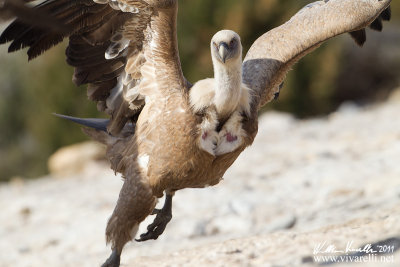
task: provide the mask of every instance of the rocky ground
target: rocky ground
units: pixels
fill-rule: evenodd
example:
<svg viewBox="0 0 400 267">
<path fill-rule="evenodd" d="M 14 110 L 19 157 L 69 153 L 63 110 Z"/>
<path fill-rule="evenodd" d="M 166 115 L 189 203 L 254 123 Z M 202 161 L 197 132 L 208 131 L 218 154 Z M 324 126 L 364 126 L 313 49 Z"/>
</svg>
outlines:
<svg viewBox="0 0 400 267">
<path fill-rule="evenodd" d="M 363 108 L 347 104 L 328 117 L 309 120 L 297 120 L 286 114 L 271 112 L 261 116 L 258 136 L 253 146 L 245 151 L 225 175 L 225 180 L 215 187 L 198 190 L 183 190 L 174 197 L 173 218 L 164 235 L 157 241 L 129 244 L 123 253 L 122 266 L 314 266 L 318 256 L 325 256 L 322 252 L 333 245 L 336 251 L 362 247 L 367 244 L 386 245 L 396 253 L 381 254 L 354 254 L 350 251 L 343 261 L 362 260 L 366 261 L 353 266 L 400 266 L 400 195 L 400 125 L 398 118 L 400 111 L 400 97 L 398 91 L 388 102 Z M 58 165 L 52 175 L 33 181 L 17 179 L 0 187 L 0 266 L 99 266 L 110 253 L 105 244 L 104 231 L 107 219 L 115 204 L 122 181 L 112 173 L 104 162 L 90 161 L 73 171 L 74 167 L 67 164 L 67 173 Z M 338 252 L 329 255 L 344 256 L 345 252 Z M 140 227 L 143 232 L 149 220 Z M 314 253 L 319 244 L 321 249 L 318 253 Z"/>
</svg>

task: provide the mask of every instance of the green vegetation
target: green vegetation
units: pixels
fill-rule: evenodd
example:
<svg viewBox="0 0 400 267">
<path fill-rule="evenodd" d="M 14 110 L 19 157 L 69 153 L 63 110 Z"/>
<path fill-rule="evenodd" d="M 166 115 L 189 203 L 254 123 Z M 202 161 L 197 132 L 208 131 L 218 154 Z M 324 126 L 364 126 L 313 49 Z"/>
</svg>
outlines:
<svg viewBox="0 0 400 267">
<path fill-rule="evenodd" d="M 64 62 L 65 44 L 51 50 L 41 57 L 26 65 L 27 57 L 22 53 L 6 54 L 6 46 L 0 47 L 0 95 L 0 180 L 7 180 L 14 176 L 35 177 L 46 173 L 47 157 L 59 147 L 87 139 L 78 126 L 51 116 L 52 112 L 85 117 L 100 117 L 105 115 L 97 112 L 95 104 L 87 100 L 85 87 L 77 88 L 71 83 L 72 69 Z M 212 67 L 209 46 L 210 39 L 216 31 L 227 27 L 239 33 L 246 51 L 255 39 L 263 33 L 283 23 L 309 1 L 249 0 L 244 1 L 234 0 L 191 0 L 189 1 L 180 1 L 179 27 L 179 40 L 182 64 L 186 77 L 192 82 L 207 77 L 212 77 Z M 348 37 L 333 40 L 299 62 L 287 78 L 279 101 L 265 108 L 274 108 L 291 112 L 301 117 L 331 113 L 345 98 L 338 96 L 339 87 L 346 88 L 346 84 L 338 83 L 349 63 L 347 57 L 355 45 L 345 41 Z M 391 72 L 391 82 L 382 85 L 383 90 L 392 89 L 399 81 L 394 79 L 399 76 L 399 60 L 386 65 Z M 400 13 L 400 3 L 393 1 L 393 17 Z M 395 59 L 400 57 L 399 48 L 390 56 Z M 360 72 L 359 80 L 363 79 L 365 73 Z M 373 65 L 368 71 L 375 69 Z M 378 79 L 388 78 L 379 76 Z M 357 95 L 351 99 L 357 99 Z M 376 96 L 371 94 L 372 99 Z"/>
</svg>

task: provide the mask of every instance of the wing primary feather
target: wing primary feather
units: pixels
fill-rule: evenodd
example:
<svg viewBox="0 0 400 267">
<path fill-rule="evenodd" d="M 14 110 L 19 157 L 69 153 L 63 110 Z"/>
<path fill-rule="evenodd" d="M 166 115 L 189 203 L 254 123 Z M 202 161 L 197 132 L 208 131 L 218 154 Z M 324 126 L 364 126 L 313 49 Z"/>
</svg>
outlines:
<svg viewBox="0 0 400 267">
<path fill-rule="evenodd" d="M 30 45 L 30 47 L 27 52 L 29 61 L 35 58 L 43 53 L 52 47 L 62 42 L 65 36 L 57 34 L 53 36 L 45 36 L 34 43 L 35 44 Z M 40 44 L 40 45 L 37 44 L 41 43 Z"/>
<path fill-rule="evenodd" d="M 35 26 L 40 28 L 63 33 L 69 30 L 67 26 L 52 16 L 47 11 L 43 10 L 39 10 L 25 5 L 25 2 L 29 1 L 13 0 L 4 0 L 3 6 L 0 7 L 0 11 L 9 12 L 12 16 L 10 17 L 17 17 L 17 20 L 29 24 L 34 22 Z"/>
<path fill-rule="evenodd" d="M 382 20 L 384 20 L 389 21 L 391 18 L 391 10 L 390 6 L 382 12 L 381 16 Z"/>
<path fill-rule="evenodd" d="M 110 121 L 109 119 L 89 118 L 81 118 L 64 115 L 55 113 L 52 114 L 56 116 L 58 116 L 57 117 L 72 121 L 72 122 L 91 128 L 102 131 L 107 132 L 107 125 L 108 125 Z"/>
<path fill-rule="evenodd" d="M 282 82 L 279 86 L 278 92 L 276 94 L 275 92 L 274 99 L 275 100 L 277 100 L 279 97 L 282 89 L 284 85 L 284 82 Z"/>
<path fill-rule="evenodd" d="M 24 24 L 20 21 L 17 20 L 15 21 L 9 25 L 7 27 L 2 33 L 0 37 L 0 44 L 4 44 L 15 39 L 16 38 L 23 32 L 25 31 L 26 25 Z"/>
<path fill-rule="evenodd" d="M 15 38 L 10 45 L 8 49 L 8 52 L 14 52 L 21 49 L 26 47 L 32 44 L 32 43 L 36 41 L 34 40 L 43 34 L 43 32 L 37 29 L 34 29 L 28 28 L 23 31 L 17 36 Z"/>
<path fill-rule="evenodd" d="M 380 32 L 380 30 L 381 32 L 383 28 L 382 19 L 379 17 L 373 21 L 370 26 L 371 29 L 375 30 Z"/>
<path fill-rule="evenodd" d="M 106 21 L 117 14 L 106 6 L 102 5 L 92 4 L 88 0 L 83 1 L 81 0 L 67 9 L 61 5 L 54 10 L 51 7 L 50 3 L 48 9 L 53 17 L 61 22 L 68 27 L 68 31 L 60 32 L 47 32 L 41 29 L 24 24 L 19 20 L 14 21 L 2 34 L 0 37 L 0 44 L 5 43 L 9 41 L 13 41 L 9 49 L 9 53 L 25 47 L 30 46 L 31 48 L 28 52 L 29 60 L 36 57 L 53 46 L 61 42 L 63 38 L 74 33 L 100 27 L 105 21 Z"/>
<path fill-rule="evenodd" d="M 350 34 L 353 39 L 359 46 L 363 46 L 366 41 L 367 37 L 366 38 L 366 33 L 365 29 L 360 30 L 351 32 L 350 33 Z"/>
</svg>

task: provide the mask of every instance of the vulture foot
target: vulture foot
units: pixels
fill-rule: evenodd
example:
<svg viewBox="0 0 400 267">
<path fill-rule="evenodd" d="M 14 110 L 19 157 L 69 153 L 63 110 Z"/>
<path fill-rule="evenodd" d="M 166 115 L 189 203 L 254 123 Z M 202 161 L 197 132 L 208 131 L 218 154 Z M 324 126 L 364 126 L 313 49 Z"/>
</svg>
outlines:
<svg viewBox="0 0 400 267">
<path fill-rule="evenodd" d="M 156 209 L 155 208 L 151 215 L 156 215 L 156 216 L 153 222 L 147 228 L 147 233 L 141 234 L 139 239 L 136 239 L 137 242 L 141 242 L 153 239 L 154 240 L 158 239 L 159 236 L 163 233 L 166 228 L 167 224 L 169 223 L 172 218 L 172 198 L 173 194 L 171 194 L 167 193 L 166 196 L 165 203 L 162 209 Z"/>
<path fill-rule="evenodd" d="M 120 254 L 118 254 L 116 250 L 114 250 L 108 259 L 105 261 L 101 267 L 119 267 L 120 265 Z"/>
</svg>

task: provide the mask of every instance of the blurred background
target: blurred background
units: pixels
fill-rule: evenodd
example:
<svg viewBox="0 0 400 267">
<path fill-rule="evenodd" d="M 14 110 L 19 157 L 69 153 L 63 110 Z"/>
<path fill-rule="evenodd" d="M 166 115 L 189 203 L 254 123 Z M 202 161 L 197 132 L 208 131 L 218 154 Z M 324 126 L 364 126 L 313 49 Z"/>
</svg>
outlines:
<svg viewBox="0 0 400 267">
<path fill-rule="evenodd" d="M 87 139 L 78 126 L 51 116 L 52 112 L 83 117 L 101 117 L 105 115 L 97 112 L 95 104 L 87 100 L 85 87 L 75 87 L 71 80 L 73 70 L 65 62 L 65 52 L 66 42 L 27 64 L 27 56 L 22 52 L 7 54 L 7 45 L 0 46 L 0 181 L 7 181 L 16 176 L 31 178 L 47 174 L 47 158 L 60 147 L 82 141 Z M 362 105 L 385 100 L 393 89 L 400 85 L 400 1 L 392 1 L 392 22 L 384 24 L 384 31 L 380 33 L 368 31 L 368 41 L 363 48 L 357 47 L 347 35 L 330 40 L 320 48 L 300 61 L 289 74 L 279 100 L 266 106 L 265 110 L 274 109 L 291 113 L 300 118 L 323 116 L 333 111 L 344 102 L 349 101 Z M 178 23 L 180 52 L 184 74 L 192 83 L 204 78 L 213 76 L 212 66 L 209 49 L 209 42 L 214 33 L 225 28 L 234 30 L 240 34 L 246 52 L 257 37 L 269 30 L 282 24 L 310 1 L 248 0 L 193 0 L 180 2 L 180 10 Z M 0 25 L 3 30 L 5 25 Z"/>
</svg>

